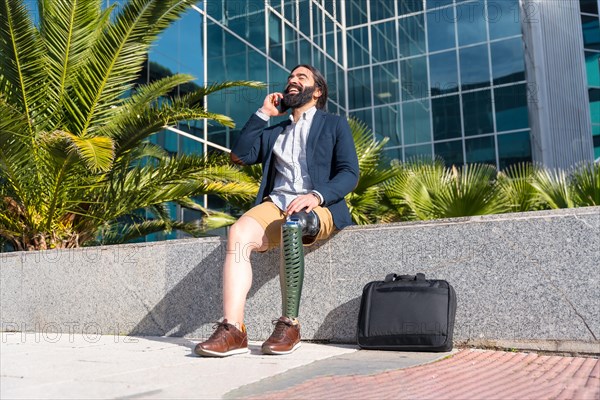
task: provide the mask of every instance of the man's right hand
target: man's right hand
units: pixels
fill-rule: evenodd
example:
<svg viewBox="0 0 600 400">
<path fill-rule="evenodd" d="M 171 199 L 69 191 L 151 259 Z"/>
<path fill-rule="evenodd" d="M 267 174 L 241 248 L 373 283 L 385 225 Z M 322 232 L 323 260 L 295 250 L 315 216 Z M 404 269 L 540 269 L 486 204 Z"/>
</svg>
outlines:
<svg viewBox="0 0 600 400">
<path fill-rule="evenodd" d="M 288 114 L 285 112 L 281 112 L 278 108 L 280 103 L 283 98 L 283 94 L 278 92 L 272 93 L 266 96 L 261 109 L 262 112 L 270 117 L 282 116 Z"/>
</svg>

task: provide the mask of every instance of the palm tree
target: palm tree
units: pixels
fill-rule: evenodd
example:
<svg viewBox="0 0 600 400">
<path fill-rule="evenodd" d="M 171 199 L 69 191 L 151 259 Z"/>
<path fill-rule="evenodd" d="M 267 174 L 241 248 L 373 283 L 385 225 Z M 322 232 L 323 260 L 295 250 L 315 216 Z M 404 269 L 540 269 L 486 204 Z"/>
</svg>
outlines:
<svg viewBox="0 0 600 400">
<path fill-rule="evenodd" d="M 382 150 L 389 139 L 385 138 L 380 141 L 375 140 L 371 130 L 363 123 L 351 117 L 348 121 L 354 141 L 358 157 L 360 175 L 356 188 L 345 198 L 353 220 L 357 225 L 381 222 L 388 222 L 394 219 L 394 211 L 391 205 L 386 200 L 384 193 L 385 183 L 403 171 L 394 165 L 384 166 L 382 158 Z"/>
<path fill-rule="evenodd" d="M 507 211 L 507 206 L 500 195 L 498 187 L 495 183 L 496 175 L 496 170 L 493 166 L 484 164 L 471 164 L 458 168 L 454 166 L 447 168 L 439 159 L 432 162 L 422 160 L 405 165 L 406 173 L 401 175 L 387 187 L 387 194 L 393 204 L 400 205 L 409 211 L 403 211 L 407 219 L 428 220 L 432 219 L 501 213 Z"/>
<path fill-rule="evenodd" d="M 505 200 L 508 204 L 511 212 L 522 212 L 538 210 L 547 208 L 547 204 L 543 201 L 538 190 L 534 185 L 535 178 L 540 174 L 542 168 L 530 163 L 517 163 L 506 168 L 499 173 L 497 183 L 501 193 Z"/>
<path fill-rule="evenodd" d="M 102 0 L 61 1 L 39 0 L 39 23 L 34 25 L 23 0 L 0 0 L 0 236 L 18 250 L 74 247 L 96 242 L 115 243 L 162 230 L 179 229 L 198 235 L 202 228 L 199 224 L 186 224 L 171 220 L 164 204 L 172 202 L 208 213 L 192 198 L 205 194 L 244 197 L 254 196 L 255 186 L 244 180 L 233 166 L 199 155 L 171 156 L 161 148 L 148 142 L 148 138 L 165 127 L 183 121 L 207 118 L 226 126 L 234 126 L 233 121 L 226 116 L 208 112 L 203 106 L 204 97 L 225 88 L 242 85 L 259 87 L 257 82 L 230 82 L 204 87 L 178 98 L 168 96 L 177 86 L 191 82 L 194 77 L 178 74 L 133 89 L 152 42 L 194 2 L 178 0 L 131 0 L 117 13 L 114 7 L 102 9 Z M 145 217 L 146 213 L 153 214 L 152 220 Z"/>
</svg>

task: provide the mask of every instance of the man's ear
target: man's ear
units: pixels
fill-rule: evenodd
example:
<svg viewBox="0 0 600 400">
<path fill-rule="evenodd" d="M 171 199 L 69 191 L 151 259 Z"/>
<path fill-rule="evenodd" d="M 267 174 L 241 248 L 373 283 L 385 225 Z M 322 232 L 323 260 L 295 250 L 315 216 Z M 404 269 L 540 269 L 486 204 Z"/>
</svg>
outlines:
<svg viewBox="0 0 600 400">
<path fill-rule="evenodd" d="M 322 91 L 320 87 L 316 87 L 312 95 L 313 98 L 317 100 L 318 100 L 318 98 L 322 96 Z"/>
</svg>

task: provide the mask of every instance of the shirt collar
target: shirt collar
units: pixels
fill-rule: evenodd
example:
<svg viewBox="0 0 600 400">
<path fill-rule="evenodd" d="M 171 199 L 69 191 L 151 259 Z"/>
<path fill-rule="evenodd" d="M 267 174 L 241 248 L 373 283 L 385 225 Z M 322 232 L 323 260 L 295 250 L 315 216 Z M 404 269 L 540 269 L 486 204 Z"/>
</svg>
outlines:
<svg viewBox="0 0 600 400">
<path fill-rule="evenodd" d="M 307 121 L 311 121 L 313 118 L 317 110 L 315 106 L 313 106 L 304 112 L 298 122 L 301 120 Z M 294 123 L 293 115 L 291 114 L 290 113 L 289 120 L 292 122 L 290 123 Z"/>
</svg>

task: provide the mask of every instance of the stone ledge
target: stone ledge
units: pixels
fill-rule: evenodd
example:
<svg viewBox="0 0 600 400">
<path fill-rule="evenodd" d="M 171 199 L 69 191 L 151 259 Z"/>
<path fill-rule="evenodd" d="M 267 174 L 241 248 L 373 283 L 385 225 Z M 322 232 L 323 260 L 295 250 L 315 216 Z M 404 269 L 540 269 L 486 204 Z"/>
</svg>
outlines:
<svg viewBox="0 0 600 400">
<path fill-rule="evenodd" d="M 354 227 L 344 229 L 329 240 L 307 249 L 304 289 L 301 307 L 303 338 L 346 343 L 354 341 L 356 319 L 363 286 L 369 281 L 382 279 L 389 272 L 408 274 L 423 272 L 428 278 L 446 279 L 455 287 L 458 297 L 455 336 L 457 343 L 480 341 L 540 341 L 588 344 L 593 350 L 600 342 L 600 268 L 600 207 L 584 208 Z M 66 250 L 7 253 L 0 254 L 0 318 L 2 330 L 20 331 L 59 332 L 207 337 L 213 324 L 221 315 L 221 269 L 225 253 L 224 242 L 217 237 Z M 278 273 L 279 251 L 253 255 L 254 282 L 248 297 L 246 320 L 251 339 L 265 339 L 272 332 L 271 320 L 279 315 L 280 301 Z"/>
</svg>

